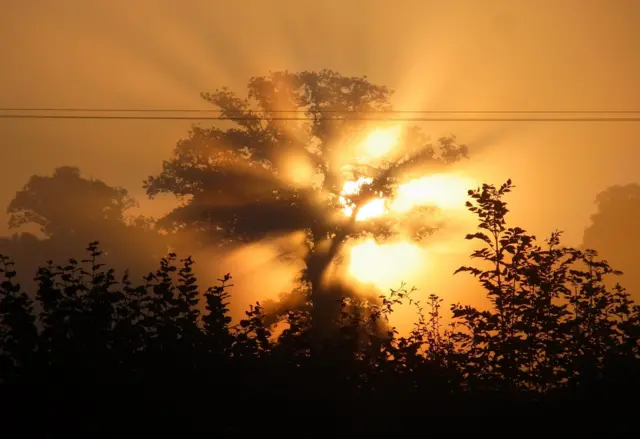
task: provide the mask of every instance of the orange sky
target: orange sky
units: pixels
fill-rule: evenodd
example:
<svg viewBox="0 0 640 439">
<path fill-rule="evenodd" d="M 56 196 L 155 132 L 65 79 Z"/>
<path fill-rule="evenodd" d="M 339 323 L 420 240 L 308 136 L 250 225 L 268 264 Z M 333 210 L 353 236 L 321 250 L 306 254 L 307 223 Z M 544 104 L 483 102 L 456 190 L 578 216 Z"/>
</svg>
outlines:
<svg viewBox="0 0 640 439">
<path fill-rule="evenodd" d="M 640 2 L 633 0 L 484 0 L 413 0 L 322 0 L 318 1 L 204 0 L 62 0 L 58 1 L 24 0 L 3 3 L 0 19 L 0 107 L 206 108 L 198 93 L 226 85 L 242 93 L 249 77 L 281 69 L 294 71 L 330 68 L 347 75 L 367 75 L 372 81 L 396 88 L 395 109 L 477 110 L 640 110 L 640 37 Z M 465 123 L 424 123 L 425 130 L 435 136 L 453 132 L 471 148 L 471 157 L 464 170 L 480 181 L 501 183 L 511 176 L 518 187 L 512 199 L 513 221 L 544 236 L 555 228 L 564 229 L 569 243 L 578 245 L 593 209 L 594 196 L 609 185 L 638 181 L 640 123 Z M 120 121 L 0 120 L 0 140 L 3 162 L 0 206 L 4 206 L 33 173 L 50 174 L 56 165 L 77 165 L 86 174 L 126 188 L 149 209 L 154 205 L 144 199 L 141 181 L 158 170 L 178 139 L 187 133 L 189 121 Z M 0 215 L 0 232 L 7 221 Z"/>
</svg>

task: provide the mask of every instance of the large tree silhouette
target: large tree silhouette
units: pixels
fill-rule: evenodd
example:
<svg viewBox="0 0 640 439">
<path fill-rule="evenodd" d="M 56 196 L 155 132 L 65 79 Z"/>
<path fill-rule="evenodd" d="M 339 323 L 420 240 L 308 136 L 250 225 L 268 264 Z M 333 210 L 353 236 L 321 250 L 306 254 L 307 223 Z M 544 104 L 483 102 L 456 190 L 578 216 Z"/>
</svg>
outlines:
<svg viewBox="0 0 640 439">
<path fill-rule="evenodd" d="M 416 208 L 400 216 L 384 215 L 364 221 L 357 220 L 361 209 L 374 198 L 391 197 L 399 185 L 425 172 L 456 161 L 467 154 L 467 147 L 457 144 L 454 137 L 440 138 L 434 146 L 416 126 L 400 128 L 395 146 L 388 151 L 362 151 L 363 139 L 375 129 L 398 129 L 388 121 L 388 114 L 379 114 L 391 110 L 390 99 L 392 91 L 386 87 L 373 84 L 365 77 L 346 77 L 330 70 L 316 72 L 278 72 L 249 80 L 247 98 L 243 99 L 225 88 L 201 96 L 218 108 L 231 127 L 194 127 L 187 138 L 179 141 L 170 160 L 164 162 L 162 172 L 146 181 L 147 192 L 150 197 L 163 192 L 173 193 L 186 202 L 163 219 L 160 224 L 169 229 L 193 227 L 215 243 L 250 242 L 274 234 L 304 231 L 307 237 L 306 267 L 302 283 L 308 287 L 313 308 L 312 317 L 314 328 L 320 330 L 330 324 L 335 295 L 325 280 L 327 269 L 336 259 L 347 240 L 369 234 L 378 238 L 392 236 L 400 230 L 409 230 L 413 238 L 420 239 L 433 230 L 425 208 Z M 360 190 L 350 195 L 343 193 L 344 183 L 350 181 L 361 181 Z M 351 210 L 351 216 L 344 215 L 345 206 Z"/>
</svg>

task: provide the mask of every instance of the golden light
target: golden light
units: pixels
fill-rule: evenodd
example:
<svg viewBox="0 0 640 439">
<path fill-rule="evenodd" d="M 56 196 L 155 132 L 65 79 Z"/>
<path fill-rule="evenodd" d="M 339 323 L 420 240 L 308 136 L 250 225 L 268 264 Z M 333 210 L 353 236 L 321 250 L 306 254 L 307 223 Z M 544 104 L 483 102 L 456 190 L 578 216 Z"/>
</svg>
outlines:
<svg viewBox="0 0 640 439">
<path fill-rule="evenodd" d="M 312 185 L 314 178 L 314 169 L 309 159 L 301 154 L 283 154 L 278 160 L 278 170 L 281 178 L 297 187 L 306 187 Z"/>
<path fill-rule="evenodd" d="M 372 284 L 382 291 L 399 286 L 401 282 L 409 282 L 422 272 L 427 261 L 425 249 L 413 243 L 404 241 L 387 244 L 378 244 L 372 239 L 355 243 L 348 248 L 349 262 L 346 270 L 349 277 L 363 283 Z M 379 198 L 370 201 L 359 209 L 356 221 L 363 221 L 386 214 L 402 215 L 417 206 L 430 205 L 446 210 L 464 209 L 468 189 L 477 186 L 473 180 L 456 174 L 436 174 L 414 179 L 400 186 L 393 199 Z M 369 134 L 362 145 L 370 158 L 377 158 L 389 153 L 396 143 L 398 138 L 397 130 L 388 130 L 380 129 Z M 357 194 L 363 185 L 372 183 L 373 178 L 361 178 L 357 180 L 345 182 L 339 198 L 343 214 L 349 217 L 353 215 L 355 207 L 349 200 L 349 195 Z"/>
<path fill-rule="evenodd" d="M 467 191 L 474 186 L 474 182 L 470 179 L 461 177 L 453 174 L 437 174 L 413 180 L 399 187 L 396 196 L 391 204 L 391 210 L 397 213 L 403 213 L 418 205 L 433 205 L 443 209 L 459 209 L 464 208 L 464 204 L 467 198 Z"/>
<path fill-rule="evenodd" d="M 361 207 L 355 221 L 362 221 L 391 212 L 398 214 L 405 213 L 415 206 L 430 205 L 436 206 L 442 209 L 453 210 L 463 209 L 467 196 L 467 190 L 475 186 L 475 182 L 471 179 L 452 174 L 437 174 L 412 180 L 398 188 L 396 195 L 392 201 L 382 198 L 376 199 Z M 352 216 L 355 206 L 349 205 L 346 196 L 356 194 L 364 184 L 372 183 L 372 178 L 361 178 L 356 181 L 349 181 L 344 184 L 339 201 L 344 206 L 342 210 L 345 216 Z"/>
<path fill-rule="evenodd" d="M 361 282 L 375 284 L 379 289 L 397 288 L 401 282 L 407 281 L 419 271 L 421 265 L 425 263 L 425 250 L 413 244 L 406 242 L 400 242 L 389 244 L 378 244 L 371 239 L 351 247 L 348 269 L 349 275 Z"/>
<path fill-rule="evenodd" d="M 343 206 L 342 211 L 347 217 L 353 215 L 354 206 L 349 205 L 345 196 L 357 194 L 364 184 L 368 184 L 372 182 L 372 178 L 363 177 L 355 181 L 348 181 L 344 183 L 339 200 Z M 360 208 L 356 217 L 356 221 L 364 221 L 384 214 L 387 210 L 387 201 L 383 198 L 379 198 L 369 202 Z"/>
<path fill-rule="evenodd" d="M 362 221 L 382 215 L 386 213 L 387 209 L 386 204 L 386 200 L 383 198 L 379 198 L 373 200 L 361 207 L 356 217 L 356 221 Z"/>
<path fill-rule="evenodd" d="M 361 188 L 364 184 L 369 184 L 374 180 L 371 178 L 363 177 L 355 181 L 348 181 L 344 183 L 342 192 L 340 193 L 343 195 L 353 195 L 358 193 Z"/>
<path fill-rule="evenodd" d="M 357 194 L 363 185 L 371 183 L 374 179 L 364 177 L 354 181 L 348 181 L 344 183 L 339 201 L 344 206 L 342 209 L 344 215 L 350 217 L 353 213 L 355 206 L 349 205 L 345 196 Z M 356 217 L 356 221 L 363 221 L 384 214 L 387 210 L 386 199 L 382 198 L 378 198 L 371 201 L 361 207 Z"/>
<path fill-rule="evenodd" d="M 378 244 L 372 239 L 353 244 L 348 250 L 349 260 L 347 275 L 363 283 L 374 284 L 380 291 L 398 287 L 401 282 L 411 282 L 419 273 L 423 272 L 427 262 L 425 249 L 411 242 L 398 242 L 391 244 Z M 403 214 L 415 206 L 426 205 L 433 205 L 445 210 L 463 210 L 468 189 L 477 186 L 472 179 L 454 174 L 436 174 L 412 180 L 399 187 L 393 200 L 381 198 L 373 200 L 361 207 L 355 220 L 362 221 L 385 214 Z M 371 178 L 364 178 L 344 184 L 342 195 L 356 194 L 363 185 L 372 182 Z M 341 202 L 344 206 L 343 213 L 347 216 L 351 216 L 355 206 L 348 206 L 346 197 L 341 197 Z"/>
<path fill-rule="evenodd" d="M 373 131 L 364 139 L 363 143 L 364 153 L 371 158 L 379 158 L 389 153 L 392 148 L 396 145 L 399 137 L 399 130 L 398 126 L 393 128 L 383 129 L 377 129 Z"/>
</svg>

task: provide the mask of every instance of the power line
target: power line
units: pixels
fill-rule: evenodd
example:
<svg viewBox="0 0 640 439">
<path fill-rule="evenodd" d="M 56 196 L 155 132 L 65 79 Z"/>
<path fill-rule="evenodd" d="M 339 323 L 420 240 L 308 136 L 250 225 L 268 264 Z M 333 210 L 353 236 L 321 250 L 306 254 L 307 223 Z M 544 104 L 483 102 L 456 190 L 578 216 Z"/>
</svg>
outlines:
<svg viewBox="0 0 640 439">
<path fill-rule="evenodd" d="M 640 115 L 640 110 L 368 110 L 343 110 L 319 109 L 312 112 L 317 113 L 350 114 L 465 114 L 636 114 Z M 197 109 L 138 109 L 115 108 L 45 107 L 31 107 L 29 108 L 0 108 L 2 112 L 40 111 L 45 112 L 101 112 L 134 113 L 223 113 L 222 112 L 243 114 L 252 112 L 257 113 L 275 114 L 276 113 L 306 113 L 310 110 L 297 109 L 299 110 L 245 110 Z"/>
<path fill-rule="evenodd" d="M 640 122 L 640 116 L 635 117 L 515 117 L 414 117 L 410 118 L 402 117 L 352 117 L 348 119 L 354 121 L 436 122 L 593 122 Z M 122 116 L 108 115 L 47 115 L 43 114 L 31 115 L 18 115 L 0 114 L 0 119 L 36 119 L 40 120 L 49 119 L 102 120 L 183 120 L 200 121 L 204 120 L 233 121 L 256 121 L 265 120 L 265 117 L 203 116 L 144 116 L 126 115 Z M 284 117 L 276 116 L 268 119 L 276 121 L 312 121 L 317 119 L 310 117 Z M 320 120 L 347 120 L 337 117 L 327 117 Z"/>
</svg>

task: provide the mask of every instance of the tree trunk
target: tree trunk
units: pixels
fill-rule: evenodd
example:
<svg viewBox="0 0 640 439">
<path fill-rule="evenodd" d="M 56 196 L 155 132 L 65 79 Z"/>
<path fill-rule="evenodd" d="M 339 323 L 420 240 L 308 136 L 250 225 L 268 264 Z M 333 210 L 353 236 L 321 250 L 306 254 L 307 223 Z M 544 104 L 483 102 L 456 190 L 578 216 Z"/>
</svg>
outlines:
<svg viewBox="0 0 640 439">
<path fill-rule="evenodd" d="M 353 212 L 349 222 L 344 228 L 340 229 L 332 239 L 330 247 L 325 251 L 319 248 L 318 242 L 327 234 L 314 232 L 315 244 L 305 261 L 307 269 L 307 278 L 311 286 L 312 318 L 312 332 L 320 337 L 326 337 L 337 329 L 337 321 L 340 316 L 340 299 L 345 296 L 350 296 L 354 293 L 341 282 L 330 285 L 324 282 L 323 278 L 328 268 L 343 248 L 345 242 L 352 230 L 355 223 L 355 219 L 359 211 L 359 206 Z"/>
<path fill-rule="evenodd" d="M 340 308 L 338 291 L 326 283 L 323 278 L 326 271 L 332 262 L 333 258 L 329 252 L 323 252 L 316 250 L 311 253 L 306 262 L 307 266 L 307 278 L 311 287 L 311 297 L 312 307 L 311 311 L 312 325 L 312 329 L 314 334 L 323 338 L 330 335 L 333 330 L 337 327 L 336 321 L 339 317 Z"/>
</svg>

